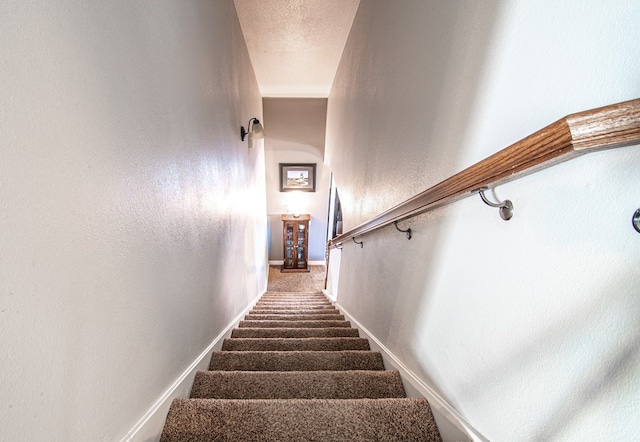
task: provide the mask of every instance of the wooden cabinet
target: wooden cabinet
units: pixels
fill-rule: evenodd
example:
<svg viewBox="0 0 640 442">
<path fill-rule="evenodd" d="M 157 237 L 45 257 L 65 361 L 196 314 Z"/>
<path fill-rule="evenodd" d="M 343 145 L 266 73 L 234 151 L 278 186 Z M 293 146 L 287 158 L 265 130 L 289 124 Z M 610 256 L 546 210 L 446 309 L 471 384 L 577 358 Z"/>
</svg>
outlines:
<svg viewBox="0 0 640 442">
<path fill-rule="evenodd" d="M 281 272 L 309 272 L 308 257 L 308 234 L 310 219 L 310 214 L 303 214 L 296 217 L 292 215 L 282 215 L 283 227 L 283 239 L 284 261 Z"/>
</svg>

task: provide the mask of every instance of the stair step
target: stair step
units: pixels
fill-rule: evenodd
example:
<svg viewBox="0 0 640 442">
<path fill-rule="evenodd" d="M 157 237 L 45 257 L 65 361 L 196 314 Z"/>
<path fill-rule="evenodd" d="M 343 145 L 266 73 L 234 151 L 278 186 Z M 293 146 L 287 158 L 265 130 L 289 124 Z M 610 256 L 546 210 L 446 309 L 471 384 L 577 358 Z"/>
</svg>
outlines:
<svg viewBox="0 0 640 442">
<path fill-rule="evenodd" d="M 236 328 L 232 330 L 231 337 L 234 338 L 296 338 L 319 337 L 359 337 L 358 330 L 353 328 L 338 327 L 324 328 L 296 328 L 284 327 L 282 328 Z"/>
<path fill-rule="evenodd" d="M 399 373 L 395 371 L 317 371 L 283 372 L 211 371 L 197 371 L 190 398 L 239 399 L 345 399 L 376 398 L 400 398 L 406 396 Z"/>
<path fill-rule="evenodd" d="M 370 350 L 368 339 L 363 338 L 343 337 L 317 338 L 313 338 L 236 338 L 224 339 L 222 347 L 222 351 L 332 351 L 355 350 Z"/>
<path fill-rule="evenodd" d="M 340 314 L 323 314 L 315 315 L 295 314 L 291 315 L 279 314 L 247 314 L 244 319 L 247 320 L 280 320 L 278 321 L 295 320 L 299 321 L 302 320 L 325 320 L 344 321 L 345 317 Z"/>
<path fill-rule="evenodd" d="M 264 302 L 260 301 L 255 304 L 256 307 L 264 307 L 268 308 L 277 307 L 285 307 L 296 310 L 300 309 L 304 309 L 310 307 L 333 307 L 333 304 L 326 302 L 294 302 L 290 303 L 284 302 Z"/>
<path fill-rule="evenodd" d="M 287 304 L 310 303 L 318 303 L 323 304 L 332 303 L 327 299 L 319 299 L 321 298 L 313 299 L 309 298 L 305 299 L 298 299 L 293 298 L 289 299 L 261 299 L 256 302 L 263 303 L 283 303 Z"/>
<path fill-rule="evenodd" d="M 297 300 L 293 299 L 289 300 L 267 300 L 261 299 L 255 303 L 266 304 L 316 304 L 325 305 L 332 304 L 328 299 L 321 300 L 320 299 L 314 300 Z"/>
<path fill-rule="evenodd" d="M 334 441 L 339 440 L 356 442 L 365 441 L 441 441 L 429 404 L 425 399 L 398 399 L 286 399 L 264 400 L 194 399 L 175 399 L 172 403 L 160 442 L 200 442 L 217 440 L 232 441 L 279 441 L 283 442 L 308 440 L 321 441 Z"/>
<path fill-rule="evenodd" d="M 330 299 L 324 298 L 283 298 L 277 299 L 273 298 L 269 299 L 260 298 L 257 302 L 262 303 L 293 303 L 291 304 L 300 303 L 319 303 L 324 304 L 331 303 Z"/>
<path fill-rule="evenodd" d="M 209 369 L 213 371 L 219 370 L 258 371 L 308 371 L 329 370 L 333 371 L 344 370 L 384 370 L 383 358 L 379 352 L 356 350 L 346 350 L 344 351 L 217 351 L 212 354 Z"/>
<path fill-rule="evenodd" d="M 269 306 L 265 306 L 256 304 L 252 309 L 259 310 L 325 310 L 323 309 L 335 310 L 335 307 L 332 305 L 328 305 L 296 306 L 293 307 L 289 306 L 275 305 Z"/>
<path fill-rule="evenodd" d="M 350 321 L 330 321 L 326 320 L 304 321 L 288 321 L 266 320 L 259 321 L 255 320 L 242 320 L 238 323 L 240 328 L 247 327 L 268 328 L 273 327 L 284 328 L 282 327 L 303 328 L 317 328 L 340 327 L 351 327 Z"/>
<path fill-rule="evenodd" d="M 268 291 L 262 296 L 275 295 L 298 295 L 319 294 L 324 295 L 322 291 L 318 290 L 308 290 L 306 291 Z"/>
<path fill-rule="evenodd" d="M 267 297 L 265 296 L 259 299 L 260 302 L 302 302 L 315 301 L 330 302 L 327 297 L 321 296 L 317 296 L 295 297 Z"/>
<path fill-rule="evenodd" d="M 334 305 L 328 304 L 294 304 L 296 305 L 288 304 L 277 304 L 273 303 L 269 304 L 259 304 L 254 305 L 252 309 L 261 310 L 270 310 L 274 309 L 281 310 L 313 310 L 318 308 L 329 309 L 335 309 Z"/>
<path fill-rule="evenodd" d="M 248 314 L 276 314 L 280 315 L 301 314 L 314 314 L 312 315 L 321 314 L 340 314 L 339 310 L 335 308 L 330 309 L 312 309 L 298 310 L 294 309 L 290 310 L 276 309 L 254 309 L 249 311 Z"/>
<path fill-rule="evenodd" d="M 309 293 L 305 294 L 301 293 L 299 294 L 280 294 L 276 295 L 272 294 L 265 294 L 259 299 L 263 300 L 267 299 L 271 300 L 273 299 L 277 300 L 284 299 L 290 300 L 291 299 L 317 299 L 326 300 L 328 299 L 325 295 L 316 293 Z"/>
</svg>

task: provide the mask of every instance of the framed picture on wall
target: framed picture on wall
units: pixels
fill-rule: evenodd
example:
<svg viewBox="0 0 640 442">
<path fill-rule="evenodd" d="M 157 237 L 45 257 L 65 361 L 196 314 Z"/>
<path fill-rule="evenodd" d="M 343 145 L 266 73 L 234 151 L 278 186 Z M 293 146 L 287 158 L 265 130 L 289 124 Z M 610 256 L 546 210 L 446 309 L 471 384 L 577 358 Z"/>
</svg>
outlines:
<svg viewBox="0 0 640 442">
<path fill-rule="evenodd" d="M 280 192 L 293 191 L 299 191 L 316 192 L 316 164 L 306 164 L 280 163 Z"/>
</svg>

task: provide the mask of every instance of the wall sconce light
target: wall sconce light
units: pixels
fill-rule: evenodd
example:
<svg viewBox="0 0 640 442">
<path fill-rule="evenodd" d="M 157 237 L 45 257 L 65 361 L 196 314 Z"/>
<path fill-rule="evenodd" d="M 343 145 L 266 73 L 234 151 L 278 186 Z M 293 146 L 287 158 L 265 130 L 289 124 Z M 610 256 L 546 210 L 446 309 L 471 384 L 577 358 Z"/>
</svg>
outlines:
<svg viewBox="0 0 640 442">
<path fill-rule="evenodd" d="M 259 120 L 254 117 L 249 120 L 248 126 L 248 132 L 242 125 L 240 132 L 242 141 L 245 141 L 247 134 L 251 140 L 264 138 L 264 133 L 263 128 Z"/>
</svg>

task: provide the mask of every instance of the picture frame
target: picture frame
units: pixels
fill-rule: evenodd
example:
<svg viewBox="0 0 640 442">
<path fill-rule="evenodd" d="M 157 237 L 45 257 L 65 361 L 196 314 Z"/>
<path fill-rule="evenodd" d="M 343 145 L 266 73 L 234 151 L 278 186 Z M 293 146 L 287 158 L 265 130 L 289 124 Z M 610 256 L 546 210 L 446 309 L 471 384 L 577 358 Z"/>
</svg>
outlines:
<svg viewBox="0 0 640 442">
<path fill-rule="evenodd" d="M 279 163 L 280 171 L 280 192 L 295 191 L 316 192 L 316 164 L 306 163 Z"/>
</svg>

